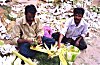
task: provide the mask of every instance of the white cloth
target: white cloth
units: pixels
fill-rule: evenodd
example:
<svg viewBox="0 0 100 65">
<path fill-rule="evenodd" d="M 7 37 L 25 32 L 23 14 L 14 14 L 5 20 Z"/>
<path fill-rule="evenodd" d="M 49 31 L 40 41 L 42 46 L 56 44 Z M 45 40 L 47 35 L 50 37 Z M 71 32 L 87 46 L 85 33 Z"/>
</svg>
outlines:
<svg viewBox="0 0 100 65">
<path fill-rule="evenodd" d="M 81 35 L 83 37 L 85 37 L 86 33 L 87 35 L 88 29 L 88 24 L 83 18 L 81 21 L 79 25 L 77 27 L 76 24 L 74 22 L 74 18 L 73 17 L 71 18 L 67 21 L 66 22 L 64 26 L 64 27 L 60 33 L 64 35 L 66 35 L 67 38 L 71 38 L 75 40 L 76 40 L 77 37 Z"/>
</svg>

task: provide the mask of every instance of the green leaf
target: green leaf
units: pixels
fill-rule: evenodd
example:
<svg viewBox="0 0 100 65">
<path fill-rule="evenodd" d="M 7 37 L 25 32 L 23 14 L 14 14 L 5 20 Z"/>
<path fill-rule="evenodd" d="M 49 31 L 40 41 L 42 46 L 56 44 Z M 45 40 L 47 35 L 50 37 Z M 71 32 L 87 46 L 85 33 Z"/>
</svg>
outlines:
<svg viewBox="0 0 100 65">
<path fill-rule="evenodd" d="M 73 62 L 76 58 L 77 54 L 73 54 L 72 57 L 71 61 Z"/>
<path fill-rule="evenodd" d="M 4 41 L 0 40 L 0 45 L 4 45 Z"/>
</svg>

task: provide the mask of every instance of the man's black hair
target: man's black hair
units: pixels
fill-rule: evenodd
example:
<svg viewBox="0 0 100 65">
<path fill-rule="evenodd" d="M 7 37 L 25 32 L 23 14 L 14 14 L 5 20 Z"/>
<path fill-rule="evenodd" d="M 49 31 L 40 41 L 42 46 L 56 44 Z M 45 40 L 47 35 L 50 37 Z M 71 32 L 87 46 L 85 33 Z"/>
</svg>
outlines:
<svg viewBox="0 0 100 65">
<path fill-rule="evenodd" d="M 75 16 L 75 14 L 80 14 L 84 15 L 85 10 L 82 8 L 74 8 L 74 12 L 73 10 Z"/>
<path fill-rule="evenodd" d="M 27 5 L 25 8 L 25 16 L 28 12 L 34 14 L 37 12 L 37 11 L 35 6 L 33 5 Z"/>
</svg>

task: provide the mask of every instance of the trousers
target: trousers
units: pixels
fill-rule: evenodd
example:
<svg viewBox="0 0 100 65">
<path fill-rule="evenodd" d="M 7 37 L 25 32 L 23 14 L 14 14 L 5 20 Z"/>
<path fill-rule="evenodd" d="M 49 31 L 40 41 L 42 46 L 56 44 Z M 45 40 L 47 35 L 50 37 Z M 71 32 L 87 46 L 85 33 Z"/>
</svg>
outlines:
<svg viewBox="0 0 100 65">
<path fill-rule="evenodd" d="M 75 40 L 74 40 L 71 38 L 66 38 L 66 36 L 64 36 L 61 42 L 62 43 L 66 44 L 69 43 L 72 45 L 73 45 L 77 47 L 81 50 L 83 50 L 87 48 L 87 45 L 83 38 L 80 40 L 79 45 L 80 46 L 77 46 L 75 44 L 78 39 L 79 39 L 79 37 Z M 52 36 L 57 42 L 59 39 L 60 33 L 58 32 L 54 33 L 53 32 Z"/>
</svg>

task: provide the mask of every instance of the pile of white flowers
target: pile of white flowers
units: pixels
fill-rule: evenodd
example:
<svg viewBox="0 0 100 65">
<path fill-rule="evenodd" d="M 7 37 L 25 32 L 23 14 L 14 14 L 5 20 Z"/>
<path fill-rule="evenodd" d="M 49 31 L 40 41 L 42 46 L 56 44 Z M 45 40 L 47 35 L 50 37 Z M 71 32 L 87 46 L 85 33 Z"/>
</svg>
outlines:
<svg viewBox="0 0 100 65">
<path fill-rule="evenodd" d="M 12 64 L 16 57 L 16 55 L 12 54 L 12 51 L 15 51 L 17 49 L 15 48 L 16 46 L 8 44 L 3 44 L 5 45 L 1 45 L 0 48 L 0 65 L 12 65 Z"/>
<path fill-rule="evenodd" d="M 0 39 L 9 39 L 10 37 L 11 36 L 7 34 L 7 30 L 3 24 L 1 22 L 0 25 Z"/>
<path fill-rule="evenodd" d="M 0 23 L 0 38 L 3 39 L 5 39 L 3 38 L 7 35 L 5 33 L 7 32 L 6 27 L 5 29 L 5 25 L 4 27 L 2 23 Z"/>
<path fill-rule="evenodd" d="M 4 55 L 9 53 L 13 53 L 11 52 L 17 49 L 15 48 L 16 46 L 15 45 L 5 44 L 3 45 L 1 45 L 0 48 L 0 53 Z"/>
</svg>

